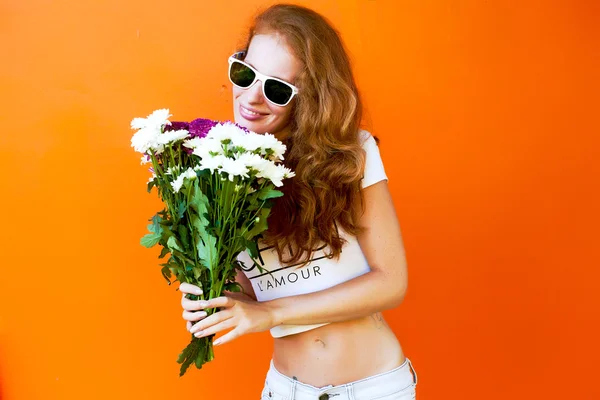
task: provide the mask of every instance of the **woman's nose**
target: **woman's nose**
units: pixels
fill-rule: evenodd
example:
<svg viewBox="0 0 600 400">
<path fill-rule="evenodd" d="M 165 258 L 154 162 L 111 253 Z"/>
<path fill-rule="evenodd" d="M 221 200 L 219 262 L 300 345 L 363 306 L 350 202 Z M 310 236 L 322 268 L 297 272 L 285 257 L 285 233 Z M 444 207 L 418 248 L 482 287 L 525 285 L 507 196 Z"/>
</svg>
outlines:
<svg viewBox="0 0 600 400">
<path fill-rule="evenodd" d="M 258 80 L 251 87 L 247 89 L 247 97 L 249 102 L 252 103 L 262 103 L 264 100 L 262 90 L 262 81 Z"/>
</svg>

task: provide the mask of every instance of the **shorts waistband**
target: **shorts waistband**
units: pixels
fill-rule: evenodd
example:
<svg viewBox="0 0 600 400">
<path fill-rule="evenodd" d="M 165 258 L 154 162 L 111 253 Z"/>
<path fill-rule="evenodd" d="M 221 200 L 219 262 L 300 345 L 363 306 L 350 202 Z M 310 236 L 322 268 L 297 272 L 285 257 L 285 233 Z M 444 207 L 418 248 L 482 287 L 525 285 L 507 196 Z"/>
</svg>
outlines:
<svg viewBox="0 0 600 400">
<path fill-rule="evenodd" d="M 409 358 L 406 358 L 403 364 L 389 371 L 378 374 L 362 379 L 348 383 L 336 386 L 330 385 L 323 387 L 317 387 L 301 382 L 294 378 L 291 378 L 283 374 L 276 369 L 271 358 L 270 367 L 267 373 L 266 384 L 271 390 L 289 399 L 300 400 L 335 399 L 338 395 L 353 394 L 351 398 L 355 397 L 359 398 L 367 396 L 372 397 L 384 396 L 392 391 L 398 390 L 399 391 L 412 385 L 416 385 L 418 381 L 417 375 Z"/>
</svg>

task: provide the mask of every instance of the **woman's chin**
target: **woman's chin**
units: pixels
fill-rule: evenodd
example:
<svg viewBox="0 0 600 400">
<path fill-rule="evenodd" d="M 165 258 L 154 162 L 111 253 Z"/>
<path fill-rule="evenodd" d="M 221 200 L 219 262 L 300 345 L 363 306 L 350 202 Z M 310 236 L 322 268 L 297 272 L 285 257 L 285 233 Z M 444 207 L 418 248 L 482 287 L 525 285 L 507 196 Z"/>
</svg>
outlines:
<svg viewBox="0 0 600 400">
<path fill-rule="evenodd" d="M 246 119 L 242 116 L 235 112 L 234 118 L 235 122 L 239 125 L 244 127 L 256 133 L 262 134 L 266 133 L 275 134 L 281 130 L 281 129 L 271 123 L 265 123 L 266 121 L 261 120 L 253 121 Z"/>
<path fill-rule="evenodd" d="M 264 124 L 257 123 L 250 121 L 247 120 L 243 118 L 238 118 L 240 119 L 236 119 L 236 123 L 239 125 L 244 127 L 256 133 L 263 134 L 268 131 L 265 127 Z"/>
</svg>

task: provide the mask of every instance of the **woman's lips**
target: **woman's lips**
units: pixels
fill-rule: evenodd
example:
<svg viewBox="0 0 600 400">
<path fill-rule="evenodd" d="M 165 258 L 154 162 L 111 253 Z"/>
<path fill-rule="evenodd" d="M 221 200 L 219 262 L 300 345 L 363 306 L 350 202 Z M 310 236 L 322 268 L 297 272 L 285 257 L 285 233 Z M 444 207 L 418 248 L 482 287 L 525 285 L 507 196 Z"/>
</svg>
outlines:
<svg viewBox="0 0 600 400">
<path fill-rule="evenodd" d="M 255 113 L 247 109 L 240 105 L 239 109 L 240 111 L 241 116 L 247 120 L 252 121 L 258 120 L 259 119 L 265 116 L 267 114 L 261 114 Z"/>
</svg>

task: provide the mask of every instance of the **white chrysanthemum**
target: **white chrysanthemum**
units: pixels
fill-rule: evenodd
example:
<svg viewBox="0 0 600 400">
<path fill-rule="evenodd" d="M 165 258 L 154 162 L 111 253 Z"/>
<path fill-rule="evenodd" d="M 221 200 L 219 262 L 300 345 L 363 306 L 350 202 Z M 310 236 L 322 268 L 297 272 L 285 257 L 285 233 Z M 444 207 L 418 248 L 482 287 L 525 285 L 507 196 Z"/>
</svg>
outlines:
<svg viewBox="0 0 600 400">
<path fill-rule="evenodd" d="M 131 124 L 131 129 L 142 129 L 146 127 L 147 122 L 145 118 L 135 118 L 131 121 L 130 126 Z"/>
<path fill-rule="evenodd" d="M 200 141 L 193 143 L 198 145 L 193 149 L 193 154 L 203 159 L 213 157 L 212 153 L 218 155 L 223 155 L 224 151 L 222 145 L 220 141 L 212 138 L 201 138 Z"/>
<path fill-rule="evenodd" d="M 273 181 L 274 177 L 275 181 L 279 181 L 283 178 L 283 174 L 280 174 L 279 169 L 278 171 L 277 165 L 272 162 L 269 161 L 267 165 L 266 163 L 263 168 L 258 172 L 257 177 L 260 178 L 265 178 L 265 179 Z M 276 184 L 275 186 L 280 186 Z"/>
<path fill-rule="evenodd" d="M 244 153 L 237 158 L 248 167 L 256 171 L 258 171 L 257 175 L 259 175 L 264 169 L 268 169 L 272 163 L 272 162 L 268 160 L 257 154 Z"/>
<path fill-rule="evenodd" d="M 296 175 L 289 169 L 281 165 L 275 165 L 274 163 L 270 163 L 267 168 L 263 169 L 257 177 L 263 177 L 269 180 L 277 187 L 283 186 L 282 180 L 286 178 L 290 178 Z"/>
<path fill-rule="evenodd" d="M 284 159 L 283 155 L 286 150 L 286 146 L 273 135 L 268 133 L 264 133 L 262 140 L 262 144 L 261 148 L 264 150 L 261 154 L 266 154 L 269 148 L 272 152 L 271 159 L 275 161 Z"/>
<path fill-rule="evenodd" d="M 171 116 L 168 109 L 160 109 L 155 111 L 146 118 L 134 118 L 131 122 L 131 129 L 139 129 L 133 136 L 131 140 L 131 144 L 137 152 L 145 153 L 151 149 L 158 154 L 164 150 L 164 144 L 160 141 L 159 137 L 161 134 L 163 125 L 171 125 L 167 118 Z"/>
<path fill-rule="evenodd" d="M 145 154 L 143 156 L 142 154 L 141 161 L 141 165 L 143 165 L 151 162 L 151 160 L 149 156 Z"/>
<path fill-rule="evenodd" d="M 178 165 L 175 165 L 175 166 L 167 168 L 167 170 L 165 172 L 166 175 L 172 175 L 178 173 L 180 168 Z"/>
<path fill-rule="evenodd" d="M 187 178 L 193 179 L 197 177 L 196 172 L 193 168 L 189 167 L 188 168 L 182 175 L 183 175 Z"/>
<path fill-rule="evenodd" d="M 176 193 L 180 190 L 183 185 L 185 179 L 192 179 L 196 178 L 196 173 L 192 168 L 188 168 L 185 172 L 178 176 L 171 184 L 173 188 Z"/>
<path fill-rule="evenodd" d="M 286 179 L 290 178 L 295 177 L 295 173 L 292 170 L 281 165 L 279 167 L 283 169 L 284 173 L 284 179 Z"/>
<path fill-rule="evenodd" d="M 261 149 L 260 154 L 264 155 L 269 154 L 269 159 L 275 161 L 282 161 L 286 148 L 286 146 L 274 136 L 269 133 L 262 134 L 264 135 L 254 134 L 258 137 L 250 139 L 245 139 L 248 141 L 252 140 L 254 148 L 249 151 L 253 151 L 259 148 Z"/>
<path fill-rule="evenodd" d="M 169 131 L 163 133 L 163 134 L 159 135 L 158 140 L 159 143 L 165 145 L 173 143 L 179 140 L 184 139 L 188 137 L 189 133 L 186 129 L 182 129 L 181 130 Z"/>
<path fill-rule="evenodd" d="M 161 134 L 159 130 L 150 127 L 146 127 L 141 129 L 132 136 L 131 143 L 132 147 L 137 151 L 144 154 L 150 149 L 154 150 L 157 154 L 162 152 L 165 146 L 161 144 L 158 139 Z"/>
<path fill-rule="evenodd" d="M 184 182 L 184 178 L 186 178 L 182 175 L 181 175 L 171 183 L 173 189 L 175 193 L 179 192 Z"/>
<path fill-rule="evenodd" d="M 231 140 L 234 145 L 239 141 L 242 136 L 246 134 L 244 130 L 234 124 L 230 122 L 224 122 L 216 125 L 209 130 L 206 137 L 209 138 L 213 138 L 221 142 L 225 140 Z"/>
<path fill-rule="evenodd" d="M 226 172 L 230 181 L 233 181 L 234 176 L 240 176 L 248 179 L 248 166 L 244 162 L 244 160 L 238 159 L 234 159 L 223 157 L 221 168 L 218 170 L 221 172 Z"/>
<path fill-rule="evenodd" d="M 243 135 L 236 138 L 234 145 L 244 148 L 247 152 L 253 152 L 261 148 L 263 144 L 262 138 L 261 140 L 262 135 L 252 132 L 251 133 L 247 133 Z"/>
<path fill-rule="evenodd" d="M 152 173 L 152 175 L 147 182 L 147 184 L 154 180 L 155 178 L 156 180 L 156 174 L 154 173 Z"/>
<path fill-rule="evenodd" d="M 169 109 L 158 109 L 145 118 L 134 118 L 131 122 L 131 128 L 133 129 L 156 128 L 161 129 L 163 125 L 170 125 L 170 121 L 167 120 L 171 115 L 169 113 Z"/>
<path fill-rule="evenodd" d="M 191 139 L 186 140 L 183 142 L 183 146 L 192 149 L 194 149 L 202 145 L 203 141 L 205 141 L 205 139 L 203 138 L 196 137 Z"/>
<path fill-rule="evenodd" d="M 202 158 L 200 165 L 201 169 L 208 169 L 212 172 L 213 172 L 218 169 L 223 165 L 223 161 L 227 158 L 226 157 L 222 155 L 218 155 L 213 157 L 208 157 Z"/>
<path fill-rule="evenodd" d="M 284 159 L 284 154 L 286 150 L 286 146 L 282 144 L 281 145 L 281 146 L 274 148 L 273 151 L 274 152 L 269 158 L 274 161 L 283 161 Z"/>
<path fill-rule="evenodd" d="M 260 149 L 260 153 L 263 155 L 269 154 L 269 159 L 276 161 L 280 161 L 284 159 L 283 156 L 286 150 L 286 146 L 273 135 L 268 133 L 262 134 L 251 132 L 237 138 L 234 144 L 245 149 L 246 151 L 253 152 Z"/>
</svg>

